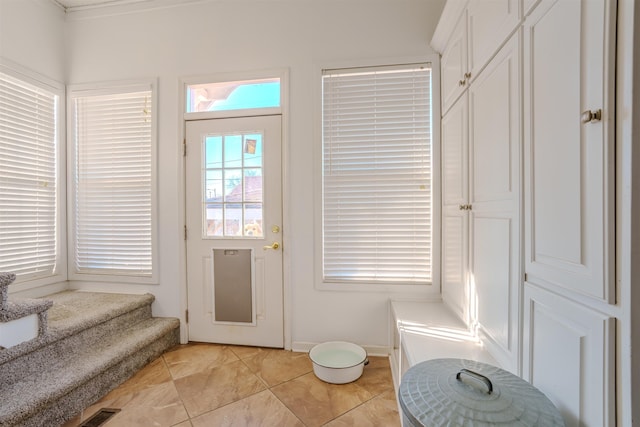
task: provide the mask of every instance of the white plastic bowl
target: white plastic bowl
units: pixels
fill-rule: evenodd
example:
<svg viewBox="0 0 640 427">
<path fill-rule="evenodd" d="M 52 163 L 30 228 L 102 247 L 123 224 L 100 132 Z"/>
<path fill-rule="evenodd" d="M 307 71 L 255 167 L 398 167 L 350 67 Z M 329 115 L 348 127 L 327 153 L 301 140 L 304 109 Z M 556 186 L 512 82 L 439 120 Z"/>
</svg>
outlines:
<svg viewBox="0 0 640 427">
<path fill-rule="evenodd" d="M 314 374 L 323 381 L 335 384 L 343 384 L 355 381 L 362 375 L 364 365 L 368 364 L 366 352 L 363 348 L 353 343 L 338 341 L 333 341 L 316 345 L 309 351 L 309 356 L 313 363 Z"/>
</svg>

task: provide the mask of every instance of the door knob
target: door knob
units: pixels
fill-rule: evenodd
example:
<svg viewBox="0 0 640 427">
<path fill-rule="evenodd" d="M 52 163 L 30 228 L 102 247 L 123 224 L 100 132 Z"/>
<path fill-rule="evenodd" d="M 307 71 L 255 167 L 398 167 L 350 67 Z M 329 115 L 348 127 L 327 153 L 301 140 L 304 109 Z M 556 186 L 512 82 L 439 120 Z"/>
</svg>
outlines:
<svg viewBox="0 0 640 427">
<path fill-rule="evenodd" d="M 599 109 L 595 111 L 590 110 L 584 111 L 581 116 L 581 121 L 586 124 L 587 123 L 593 122 L 600 121 L 602 117 L 602 111 L 603 110 Z"/>
<path fill-rule="evenodd" d="M 271 245 L 269 245 L 263 246 L 263 250 L 271 249 L 276 250 L 280 247 L 280 244 L 277 242 L 275 242 Z"/>
</svg>

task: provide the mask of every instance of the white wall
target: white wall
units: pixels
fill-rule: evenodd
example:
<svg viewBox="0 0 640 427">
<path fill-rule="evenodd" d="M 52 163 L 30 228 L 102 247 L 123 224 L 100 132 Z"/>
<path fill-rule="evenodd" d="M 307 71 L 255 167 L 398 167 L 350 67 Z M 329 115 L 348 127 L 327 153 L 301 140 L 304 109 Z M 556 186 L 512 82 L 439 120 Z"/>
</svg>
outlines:
<svg viewBox="0 0 640 427">
<path fill-rule="evenodd" d="M 60 82 L 65 82 L 65 63 L 63 30 L 64 26 L 64 12 L 48 0 L 0 0 L 0 56 L 28 69 Z"/>
<path fill-rule="evenodd" d="M 69 17 L 67 24 L 68 84 L 152 77 L 159 78 L 159 172 L 160 285 L 147 288 L 158 297 L 154 309 L 156 315 L 179 316 L 184 282 L 181 264 L 182 236 L 182 214 L 177 200 L 184 199 L 181 184 L 179 78 L 184 77 L 238 71 L 284 68 L 290 69 L 290 100 L 288 166 L 286 171 L 285 196 L 289 199 L 288 223 L 282 231 L 288 236 L 289 247 L 285 248 L 291 270 L 286 273 L 291 289 L 289 320 L 293 342 L 317 342 L 333 339 L 352 340 L 364 345 L 388 346 L 388 293 L 363 293 L 319 291 L 314 289 L 313 276 L 314 257 L 313 219 L 320 209 L 314 205 L 312 171 L 317 105 L 315 86 L 318 64 L 337 62 L 422 56 L 432 52 L 428 44 L 443 5 L 443 0 L 213 0 L 130 14 L 94 17 Z M 401 297 L 420 297 L 414 294 Z"/>
</svg>

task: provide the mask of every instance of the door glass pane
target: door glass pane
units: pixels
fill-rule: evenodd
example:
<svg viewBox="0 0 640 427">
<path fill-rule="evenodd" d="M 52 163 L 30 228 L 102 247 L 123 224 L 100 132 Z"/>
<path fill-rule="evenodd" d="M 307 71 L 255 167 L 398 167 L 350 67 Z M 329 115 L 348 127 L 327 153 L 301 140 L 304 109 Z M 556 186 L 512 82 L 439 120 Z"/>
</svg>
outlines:
<svg viewBox="0 0 640 427">
<path fill-rule="evenodd" d="M 225 193 L 225 202 L 242 202 L 242 169 L 224 169 Z"/>
<path fill-rule="evenodd" d="M 261 169 L 255 168 L 249 169 L 244 169 L 244 201 L 249 202 L 262 202 L 262 182 Z"/>
<path fill-rule="evenodd" d="M 244 167 L 262 167 L 262 135 L 256 134 L 250 135 L 244 135 Z"/>
<path fill-rule="evenodd" d="M 203 218 L 203 237 L 234 237 L 263 238 L 262 226 L 263 222 L 263 134 L 256 132 L 246 134 L 210 135 L 204 139 L 203 155 L 204 183 L 203 206 L 205 207 Z"/>
<path fill-rule="evenodd" d="M 242 167 L 242 135 L 229 135 L 224 137 L 224 161 L 225 168 L 236 167 Z"/>
<path fill-rule="evenodd" d="M 224 222 L 224 236 L 242 236 L 242 231 L 240 225 L 242 222 L 242 204 L 238 203 L 225 203 L 224 206 L 225 221 Z"/>
<path fill-rule="evenodd" d="M 220 168 L 222 164 L 222 137 L 218 136 L 214 137 L 212 136 L 208 136 L 205 141 L 206 146 L 205 153 L 205 162 L 206 168 Z"/>
<path fill-rule="evenodd" d="M 223 213 L 222 204 L 206 204 L 205 219 L 206 222 L 205 227 L 206 232 L 205 237 L 219 237 L 224 236 L 223 229 Z"/>
<path fill-rule="evenodd" d="M 220 202 L 223 194 L 222 187 L 222 170 L 206 170 L 205 194 L 205 198 L 208 203 L 213 202 Z"/>
</svg>

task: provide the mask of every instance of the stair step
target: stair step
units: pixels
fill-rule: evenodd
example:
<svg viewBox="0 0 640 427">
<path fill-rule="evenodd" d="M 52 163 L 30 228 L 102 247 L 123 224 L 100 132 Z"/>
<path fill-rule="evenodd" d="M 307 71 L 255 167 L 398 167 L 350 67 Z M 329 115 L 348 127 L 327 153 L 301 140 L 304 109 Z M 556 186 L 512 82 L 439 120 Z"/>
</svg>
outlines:
<svg viewBox="0 0 640 427">
<path fill-rule="evenodd" d="M 49 318 L 47 332 L 34 339 L 0 351 L 0 426 L 54 426 L 62 424 L 99 399 L 158 356 L 179 342 L 179 320 L 171 318 L 153 318 L 151 308 L 154 296 L 149 294 L 139 295 L 70 291 L 66 291 L 45 297 L 53 304 L 48 311 L 38 314 Z"/>
<path fill-rule="evenodd" d="M 89 341 L 99 339 L 104 330 L 120 328 L 151 316 L 151 304 L 155 298 L 150 294 L 137 295 L 71 291 L 64 291 L 44 298 L 53 302 L 52 306 L 47 312 L 48 325 L 46 333 L 34 339 L 0 351 L 0 383 L 5 384 L 13 382 L 11 378 L 13 372 L 21 372 L 40 365 L 39 350 L 52 345 L 60 347 L 60 354 L 64 353 L 64 348 L 75 345 L 71 342 L 66 344 L 65 339 L 73 339 L 79 344 L 87 344 Z M 23 359 L 15 362 L 23 366 L 15 369 L 5 364 L 18 359 Z M 57 353 L 52 349 L 48 349 L 46 357 L 52 353 Z"/>
<path fill-rule="evenodd" d="M 3 385 L 0 391 L 0 425 L 20 426 L 55 425 L 61 424 L 104 395 L 149 362 L 178 342 L 179 320 L 166 318 L 147 318 L 132 326 L 116 330 L 87 347 L 80 346 L 68 348 L 64 357 L 50 357 L 44 369 L 7 386 Z"/>
<path fill-rule="evenodd" d="M 53 302 L 49 300 L 41 299 L 31 299 L 21 298 L 7 301 L 5 308 L 0 309 L 0 322 L 7 322 L 25 317 L 34 314 L 38 314 L 47 310 L 52 306 Z"/>
</svg>

